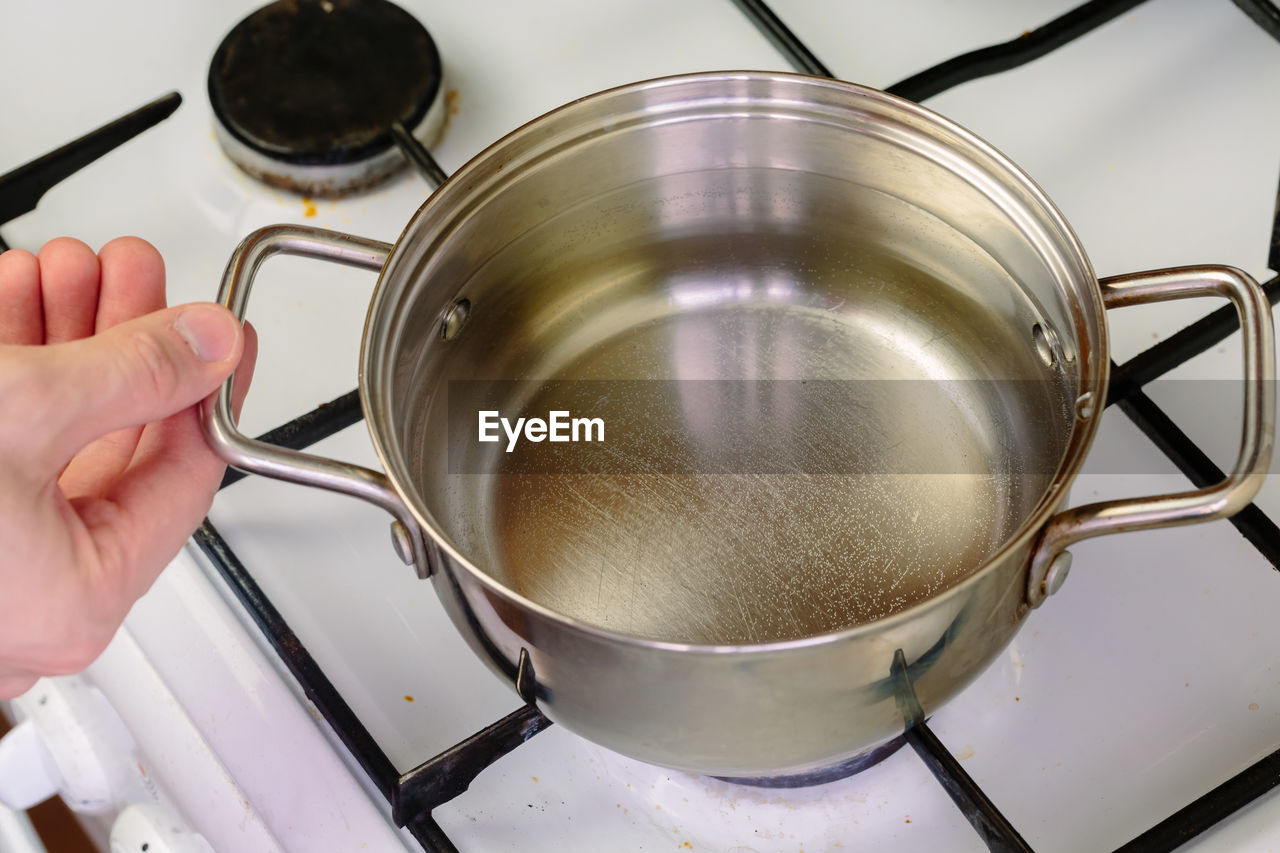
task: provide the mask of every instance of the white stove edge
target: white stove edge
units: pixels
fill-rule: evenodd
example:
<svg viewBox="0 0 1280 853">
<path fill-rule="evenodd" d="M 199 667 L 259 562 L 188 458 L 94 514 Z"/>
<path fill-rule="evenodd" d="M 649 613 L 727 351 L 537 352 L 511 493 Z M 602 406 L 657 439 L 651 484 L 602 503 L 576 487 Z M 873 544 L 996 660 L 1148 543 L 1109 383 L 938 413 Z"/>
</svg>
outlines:
<svg viewBox="0 0 1280 853">
<path fill-rule="evenodd" d="M 218 851 L 415 850 L 414 842 L 391 823 L 388 805 L 371 789 L 369 777 L 345 764 L 352 759 L 301 692 L 276 655 L 264 652 L 262 634 L 244 624 L 197 562 L 199 552 L 189 544 L 138 603 L 105 653 L 85 673 L 104 693 L 131 732 L 159 786 L 178 807 L 186 821 Z"/>
</svg>

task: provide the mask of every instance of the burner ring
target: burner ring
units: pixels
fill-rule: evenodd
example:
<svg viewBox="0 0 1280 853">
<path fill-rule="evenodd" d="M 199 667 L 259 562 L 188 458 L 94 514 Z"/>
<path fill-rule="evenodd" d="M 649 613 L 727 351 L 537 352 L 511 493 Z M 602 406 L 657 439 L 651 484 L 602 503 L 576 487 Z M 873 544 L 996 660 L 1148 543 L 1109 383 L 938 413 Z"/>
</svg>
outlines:
<svg viewBox="0 0 1280 853">
<path fill-rule="evenodd" d="M 425 143 L 435 142 L 444 126 L 443 70 L 438 50 L 426 29 L 403 9 L 385 0 L 281 0 L 257 10 L 235 26 L 218 47 L 210 64 L 208 87 L 217 138 L 229 157 L 247 173 L 269 184 L 313 195 L 341 195 L 372 186 L 406 164 L 389 129 L 399 121 Z"/>
</svg>

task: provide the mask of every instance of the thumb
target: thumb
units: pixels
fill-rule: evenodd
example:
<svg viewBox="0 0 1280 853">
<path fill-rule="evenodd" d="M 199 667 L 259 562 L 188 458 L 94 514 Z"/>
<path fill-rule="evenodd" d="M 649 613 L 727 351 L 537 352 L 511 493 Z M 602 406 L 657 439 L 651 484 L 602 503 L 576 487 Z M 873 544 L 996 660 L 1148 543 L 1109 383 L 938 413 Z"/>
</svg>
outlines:
<svg viewBox="0 0 1280 853">
<path fill-rule="evenodd" d="M 89 442 L 114 430 L 153 423 L 188 407 L 210 394 L 232 371 L 242 355 L 244 339 L 240 324 L 227 309 L 211 303 L 196 303 L 157 311 L 115 326 L 89 338 L 38 348 L 22 348 L 34 363 L 35 385 L 48 393 L 34 392 L 48 404 L 33 407 L 45 420 L 36 422 L 47 437 L 47 450 L 56 471 Z"/>
</svg>

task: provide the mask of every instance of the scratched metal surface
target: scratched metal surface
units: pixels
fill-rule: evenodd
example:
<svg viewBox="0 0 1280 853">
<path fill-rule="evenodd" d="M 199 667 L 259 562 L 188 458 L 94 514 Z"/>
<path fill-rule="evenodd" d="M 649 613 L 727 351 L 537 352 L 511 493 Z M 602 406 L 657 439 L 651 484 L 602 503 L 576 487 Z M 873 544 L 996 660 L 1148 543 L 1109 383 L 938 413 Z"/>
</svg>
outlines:
<svg viewBox="0 0 1280 853">
<path fill-rule="evenodd" d="M 822 634 L 892 614 L 955 584 L 996 551 L 1039 501 L 1064 448 L 1072 383 L 1037 355 L 1031 330 L 1042 314 L 991 257 L 943 221 L 890 196 L 791 174 L 784 192 L 775 173 L 760 182 L 772 196 L 786 195 L 793 213 L 742 226 L 753 205 L 707 207 L 672 226 L 610 229 L 608 208 L 590 205 L 537 228 L 492 261 L 470 285 L 474 313 L 440 375 L 524 380 L 495 406 L 505 415 L 541 415 L 567 404 L 535 380 L 592 381 L 590 416 L 603 418 L 609 439 L 597 446 L 476 443 L 476 411 L 438 395 L 415 445 L 419 488 L 450 540 L 482 569 L 523 596 L 577 620 L 635 636 L 694 643 L 756 643 Z M 797 390 L 798 380 L 846 380 L 866 390 L 856 411 L 809 393 L 797 406 L 776 398 Z M 679 384 L 710 380 L 791 380 L 737 394 L 650 393 L 645 380 Z M 737 434 L 783 438 L 773 449 L 787 458 L 764 464 L 733 443 Z M 546 249 L 590 223 L 591 249 L 545 257 Z M 578 465 L 573 453 L 615 454 L 616 467 L 604 474 Z M 556 471 L 552 451 L 567 464 Z"/>
</svg>

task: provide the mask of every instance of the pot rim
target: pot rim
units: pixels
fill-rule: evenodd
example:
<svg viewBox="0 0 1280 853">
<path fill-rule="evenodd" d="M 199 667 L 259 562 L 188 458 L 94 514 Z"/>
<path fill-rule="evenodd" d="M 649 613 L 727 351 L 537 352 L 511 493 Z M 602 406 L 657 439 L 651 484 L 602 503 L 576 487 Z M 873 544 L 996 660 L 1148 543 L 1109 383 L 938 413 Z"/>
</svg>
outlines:
<svg viewBox="0 0 1280 853">
<path fill-rule="evenodd" d="M 387 282 L 407 240 L 431 214 L 460 200 L 467 200 L 487 184 L 468 185 L 494 161 L 503 166 L 509 148 L 538 133 L 549 122 L 586 105 L 636 92 L 699 82 L 759 80 L 774 80 L 841 90 L 863 99 L 905 112 L 953 136 L 985 159 L 1042 208 L 1043 217 L 1060 238 L 1060 244 L 1087 275 L 1088 305 L 1073 305 L 1084 314 L 1092 313 L 1097 332 L 1097 350 L 1092 352 L 1079 315 L 1072 316 L 1082 343 L 1078 359 L 1080 391 L 1091 390 L 1097 400 L 1106 400 L 1109 383 L 1109 337 L 1098 277 L 1077 235 L 1049 196 L 1024 170 L 992 145 L 959 124 L 916 103 L 861 84 L 791 72 L 738 70 L 703 72 L 658 77 L 617 86 L 578 98 L 528 121 L 480 151 L 458 169 L 422 203 L 397 238 L 377 280 L 362 333 L 359 379 L 360 400 L 375 452 L 396 493 L 430 540 L 450 558 L 433 570 L 450 571 L 449 564 L 457 564 L 488 593 L 566 629 L 597 640 L 683 654 L 766 654 L 783 653 L 850 640 L 916 620 L 931 609 L 947 606 L 1016 553 L 1038 539 L 1050 517 L 1058 510 L 1091 447 L 1103 410 L 1098 406 L 1089 418 L 1076 417 L 1058 468 L 1034 509 L 996 551 L 960 581 L 904 609 L 880 618 L 822 634 L 760 643 L 726 644 L 682 643 L 608 629 L 572 618 L 523 596 L 494 579 L 453 545 L 429 512 L 415 502 L 401 483 L 408 471 L 386 440 L 388 410 L 384 396 L 370 391 L 386 377 L 384 347 L 376 347 L 374 321 L 398 292 Z M 1017 575 L 1024 587 L 1031 560 L 1028 555 Z M 1019 617 L 1030 611 L 1024 595 Z M 451 215 L 442 215 L 446 231 Z"/>
</svg>

